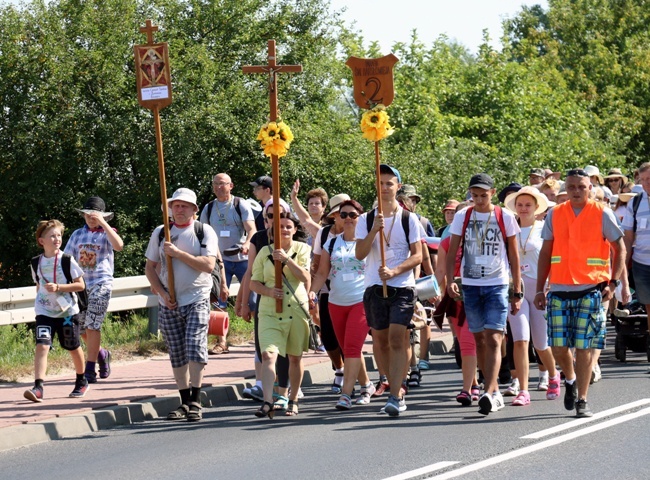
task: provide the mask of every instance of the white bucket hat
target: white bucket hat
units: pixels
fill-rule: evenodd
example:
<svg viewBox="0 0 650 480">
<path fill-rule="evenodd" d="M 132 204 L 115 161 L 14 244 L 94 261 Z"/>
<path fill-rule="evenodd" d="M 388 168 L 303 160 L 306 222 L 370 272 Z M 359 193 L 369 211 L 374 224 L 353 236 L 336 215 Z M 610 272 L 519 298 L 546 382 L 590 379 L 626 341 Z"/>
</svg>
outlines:
<svg viewBox="0 0 650 480">
<path fill-rule="evenodd" d="M 195 193 L 191 190 L 187 188 L 178 188 L 173 194 L 171 198 L 167 199 L 167 204 L 169 209 L 171 209 L 171 204 L 175 201 L 184 201 L 193 204 L 195 208 L 195 212 L 199 210 L 197 203 L 197 198 Z"/>
<path fill-rule="evenodd" d="M 598 167 L 591 165 L 587 165 L 584 169 L 584 171 L 590 176 L 588 177 L 597 176 L 601 185 L 604 184 L 604 179 L 602 175 L 601 175 Z"/>
<path fill-rule="evenodd" d="M 527 195 L 531 196 L 536 199 L 537 207 L 534 213 L 537 215 L 545 211 L 549 208 L 549 202 L 546 196 L 540 192 L 537 188 L 528 186 L 522 188 L 518 191 L 508 196 L 506 199 L 505 205 L 507 209 L 515 213 L 516 213 L 515 207 L 517 198 L 522 195 Z"/>
<path fill-rule="evenodd" d="M 328 217 L 332 215 L 340 210 L 340 204 L 344 202 L 351 199 L 348 194 L 342 193 L 338 194 L 331 198 L 329 202 L 330 210 L 327 215 Z"/>
</svg>

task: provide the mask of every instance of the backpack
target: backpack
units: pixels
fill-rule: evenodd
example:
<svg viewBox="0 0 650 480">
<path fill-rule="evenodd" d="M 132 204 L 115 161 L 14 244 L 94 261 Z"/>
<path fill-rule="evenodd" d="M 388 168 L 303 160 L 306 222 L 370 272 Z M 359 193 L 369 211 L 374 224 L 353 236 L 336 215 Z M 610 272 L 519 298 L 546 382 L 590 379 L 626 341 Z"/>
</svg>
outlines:
<svg viewBox="0 0 650 480">
<path fill-rule="evenodd" d="M 71 274 L 71 260 L 72 256 L 63 252 L 61 260 L 61 266 L 65 277 L 68 284 L 73 283 L 74 280 Z M 77 292 L 71 292 L 73 298 L 75 298 L 79 306 L 80 313 L 86 311 L 88 306 L 88 298 L 87 289 L 84 285 L 84 290 Z M 41 255 L 31 258 L 31 265 L 36 277 L 37 283 L 39 282 L 38 271 L 39 262 Z"/>
<path fill-rule="evenodd" d="M 409 221 L 410 211 L 409 213 L 406 209 L 402 209 L 401 221 L 407 243 L 410 244 L 409 239 L 410 230 Z M 375 213 L 375 209 L 372 209 L 367 215 L 366 221 L 367 225 L 367 231 L 369 234 L 374 222 Z"/>
<path fill-rule="evenodd" d="M 233 205 L 241 223 L 242 214 L 241 211 L 241 205 L 242 197 L 233 196 Z M 207 204 L 207 222 L 210 226 L 210 221 L 211 215 L 214 205 L 217 200 L 216 199 L 211 201 Z M 254 220 L 258 217 L 261 212 L 260 210 L 256 213 L 253 209 Z"/>
<path fill-rule="evenodd" d="M 637 220 L 636 215 L 642 199 L 643 193 L 640 193 L 633 198 L 633 232 L 636 233 L 637 229 Z"/>
<path fill-rule="evenodd" d="M 508 246 L 505 225 L 503 219 L 503 213 L 501 207 L 497 205 L 494 206 L 494 211 L 497 222 L 502 235 L 502 239 L 504 243 L 506 251 L 506 258 L 509 258 Z M 461 237 L 461 241 L 460 245 L 461 251 L 461 261 L 464 254 L 464 247 L 465 233 L 474 207 L 470 205 L 467 209 L 464 221 Z"/>
<path fill-rule="evenodd" d="M 222 281 L 221 274 L 221 260 L 217 257 L 213 271 L 211 272 L 212 284 L 210 295 L 216 299 L 219 299 L 220 295 Z M 201 248 L 205 248 L 206 244 L 203 243 L 204 235 L 204 224 L 198 221 L 194 221 L 194 231 L 196 236 L 200 243 Z M 161 244 L 164 238 L 164 228 L 161 228 L 159 234 L 159 245 Z"/>
</svg>

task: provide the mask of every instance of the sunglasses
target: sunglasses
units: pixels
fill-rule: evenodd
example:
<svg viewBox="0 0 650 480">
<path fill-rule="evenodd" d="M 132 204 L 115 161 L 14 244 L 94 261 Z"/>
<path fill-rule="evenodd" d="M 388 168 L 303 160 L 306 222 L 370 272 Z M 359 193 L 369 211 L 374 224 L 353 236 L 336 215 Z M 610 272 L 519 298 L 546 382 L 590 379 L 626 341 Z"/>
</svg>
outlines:
<svg viewBox="0 0 650 480">
<path fill-rule="evenodd" d="M 589 174 L 583 169 L 572 169 L 567 171 L 566 176 L 567 177 L 589 177 Z"/>
<path fill-rule="evenodd" d="M 355 219 L 359 217 L 359 215 L 357 212 L 351 211 L 353 212 L 342 212 L 339 214 L 341 219 L 345 219 L 349 217 L 351 219 Z"/>
</svg>

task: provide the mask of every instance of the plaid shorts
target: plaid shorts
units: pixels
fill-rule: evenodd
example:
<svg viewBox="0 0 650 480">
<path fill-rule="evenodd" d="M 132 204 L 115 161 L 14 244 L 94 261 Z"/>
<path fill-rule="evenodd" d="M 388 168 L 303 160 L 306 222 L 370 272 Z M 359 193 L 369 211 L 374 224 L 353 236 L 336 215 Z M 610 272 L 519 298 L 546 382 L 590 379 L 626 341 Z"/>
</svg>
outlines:
<svg viewBox="0 0 650 480">
<path fill-rule="evenodd" d="M 171 363 L 173 368 L 185 366 L 190 361 L 204 364 L 208 362 L 207 346 L 209 317 L 210 311 L 208 298 L 172 310 L 163 305 L 159 305 L 159 327 L 168 348 Z"/>
<path fill-rule="evenodd" d="M 578 349 L 604 349 L 605 345 L 606 324 L 603 320 L 604 316 L 602 310 L 600 291 L 594 290 L 577 299 L 564 299 L 551 291 L 547 297 L 547 311 L 549 346 L 554 347 L 574 347 Z"/>
<path fill-rule="evenodd" d="M 79 314 L 79 320 L 83 334 L 87 328 L 88 329 L 100 331 L 107 313 L 108 305 L 111 298 L 112 290 L 112 284 L 108 283 L 101 283 L 93 286 L 87 289 L 88 297 L 88 301 L 87 310 Z"/>
</svg>

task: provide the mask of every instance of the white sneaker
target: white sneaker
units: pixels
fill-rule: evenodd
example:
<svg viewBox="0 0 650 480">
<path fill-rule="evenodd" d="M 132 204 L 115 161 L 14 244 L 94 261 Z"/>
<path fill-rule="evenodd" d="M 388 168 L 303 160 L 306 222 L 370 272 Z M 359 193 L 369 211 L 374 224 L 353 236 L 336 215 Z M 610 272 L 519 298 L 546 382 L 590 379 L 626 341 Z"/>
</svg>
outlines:
<svg viewBox="0 0 650 480">
<path fill-rule="evenodd" d="M 598 364 L 594 365 L 594 366 L 592 370 L 591 380 L 591 384 L 598 382 L 601 378 L 602 380 L 602 374 L 600 366 Z"/>
<path fill-rule="evenodd" d="M 506 390 L 503 395 L 506 396 L 511 396 L 515 397 L 518 395 L 520 388 L 519 380 L 515 378 L 512 382 L 511 384 Z"/>
<path fill-rule="evenodd" d="M 483 415 L 487 415 L 494 410 L 493 402 L 492 397 L 489 393 L 484 393 L 479 399 L 478 403 L 479 407 L 478 413 Z"/>
<path fill-rule="evenodd" d="M 499 391 L 492 393 L 492 412 L 496 412 L 504 408 L 505 404 L 504 405 L 504 400 L 502 395 Z"/>
<path fill-rule="evenodd" d="M 544 371 L 546 372 L 540 372 L 539 383 L 538 381 L 537 390 L 540 391 L 546 391 L 548 390 L 549 380 L 549 376 L 548 371 Z"/>
</svg>

